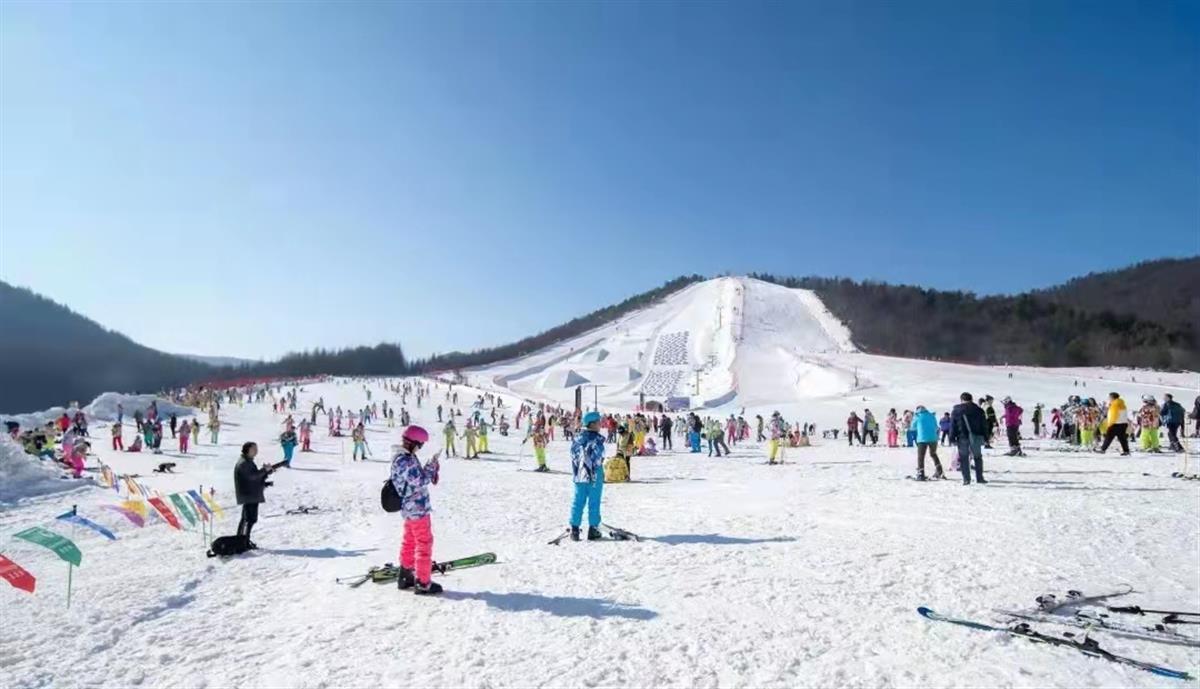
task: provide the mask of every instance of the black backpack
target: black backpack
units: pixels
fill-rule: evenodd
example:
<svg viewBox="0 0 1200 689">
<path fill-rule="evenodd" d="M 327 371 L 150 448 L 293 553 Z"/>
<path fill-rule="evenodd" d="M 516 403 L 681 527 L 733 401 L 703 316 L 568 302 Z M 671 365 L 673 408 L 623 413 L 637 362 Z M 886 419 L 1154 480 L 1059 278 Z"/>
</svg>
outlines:
<svg viewBox="0 0 1200 689">
<path fill-rule="evenodd" d="M 395 488 L 393 481 L 389 478 L 382 487 L 380 497 L 381 506 L 384 511 L 391 513 L 397 512 L 402 509 L 402 498 Z"/>
<path fill-rule="evenodd" d="M 212 542 L 210 548 L 207 552 L 207 557 L 228 557 L 244 553 L 250 549 L 248 536 L 223 536 L 216 539 Z"/>
</svg>

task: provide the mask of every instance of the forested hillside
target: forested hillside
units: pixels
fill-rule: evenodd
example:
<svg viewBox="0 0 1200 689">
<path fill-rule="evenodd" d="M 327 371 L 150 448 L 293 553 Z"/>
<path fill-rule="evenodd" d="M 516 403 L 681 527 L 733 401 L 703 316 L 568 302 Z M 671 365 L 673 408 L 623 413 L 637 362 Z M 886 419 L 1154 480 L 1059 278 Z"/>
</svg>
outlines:
<svg viewBox="0 0 1200 689">
<path fill-rule="evenodd" d="M 79 401 L 84 405 L 103 391 L 150 392 L 213 376 L 217 369 L 187 358 L 168 354 L 138 344 L 121 334 L 111 331 L 57 303 L 32 292 L 0 281 L 0 413 L 21 413 Z"/>
</svg>

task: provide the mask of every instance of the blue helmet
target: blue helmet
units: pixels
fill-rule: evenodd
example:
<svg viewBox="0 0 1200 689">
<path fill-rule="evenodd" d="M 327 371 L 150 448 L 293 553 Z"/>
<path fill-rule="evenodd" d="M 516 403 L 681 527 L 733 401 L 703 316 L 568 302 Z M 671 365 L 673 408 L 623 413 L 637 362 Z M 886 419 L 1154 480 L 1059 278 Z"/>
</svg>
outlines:
<svg viewBox="0 0 1200 689">
<path fill-rule="evenodd" d="M 601 414 L 597 411 L 592 411 L 585 414 L 582 419 L 583 426 L 587 426 L 593 423 L 597 423 L 602 419 Z"/>
</svg>

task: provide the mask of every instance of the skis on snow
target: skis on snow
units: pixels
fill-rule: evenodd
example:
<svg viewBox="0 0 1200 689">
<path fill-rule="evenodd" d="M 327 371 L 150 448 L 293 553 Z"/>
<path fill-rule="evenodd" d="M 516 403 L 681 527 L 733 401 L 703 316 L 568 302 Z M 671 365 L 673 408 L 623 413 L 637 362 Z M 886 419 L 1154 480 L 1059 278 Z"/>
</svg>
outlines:
<svg viewBox="0 0 1200 689">
<path fill-rule="evenodd" d="M 335 583 L 348 585 L 353 588 L 360 586 L 368 581 L 383 583 L 397 580 L 399 573 L 399 567 L 391 563 L 385 565 L 372 567 L 364 574 L 338 578 Z M 432 570 L 440 574 L 445 574 L 451 571 L 495 563 L 497 559 L 496 553 L 483 553 L 476 555 L 432 564 Z"/>
<path fill-rule="evenodd" d="M 977 630 L 1008 634 L 1014 636 L 1024 638 L 1032 642 L 1072 648 L 1085 655 L 1132 667 L 1161 676 L 1187 680 L 1193 678 L 1189 673 L 1115 654 L 1101 648 L 1095 640 L 1088 638 L 1085 634 L 1082 640 L 1075 640 L 1069 632 L 1063 638 L 1040 633 L 1030 628 L 1028 624 L 1023 622 L 1009 627 L 1000 627 L 974 621 L 944 616 L 927 607 L 918 607 L 917 612 L 929 620 L 951 623 Z"/>
<path fill-rule="evenodd" d="M 600 529 L 608 531 L 608 540 L 629 541 L 640 542 L 642 538 L 630 531 L 602 523 Z M 567 528 L 557 536 L 548 542 L 549 545 L 558 545 L 563 541 L 569 537 L 571 532 L 570 528 Z"/>
<path fill-rule="evenodd" d="M 994 612 L 1018 619 L 1037 622 L 1044 622 L 1091 630 L 1105 631 L 1118 636 L 1162 643 L 1195 647 L 1200 647 L 1200 639 L 1176 631 L 1162 624 L 1151 626 L 1139 626 L 1111 619 L 1108 615 L 1098 614 L 1088 611 L 1076 611 L 1072 617 L 1042 613 L 995 609 Z"/>
</svg>

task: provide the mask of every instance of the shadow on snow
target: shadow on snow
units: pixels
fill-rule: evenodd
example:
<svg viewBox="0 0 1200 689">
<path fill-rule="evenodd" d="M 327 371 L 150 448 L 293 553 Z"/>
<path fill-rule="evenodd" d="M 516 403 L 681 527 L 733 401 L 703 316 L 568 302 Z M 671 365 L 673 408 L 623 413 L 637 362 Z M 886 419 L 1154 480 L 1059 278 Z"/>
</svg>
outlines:
<svg viewBox="0 0 1200 689">
<path fill-rule="evenodd" d="M 442 594 L 443 598 L 454 600 L 479 600 L 496 609 L 509 612 L 541 611 L 560 617 L 621 618 L 646 621 L 657 617 L 658 613 L 649 609 L 618 603 L 604 599 L 555 596 L 547 596 L 531 593 L 508 593 L 448 591 Z"/>
</svg>

